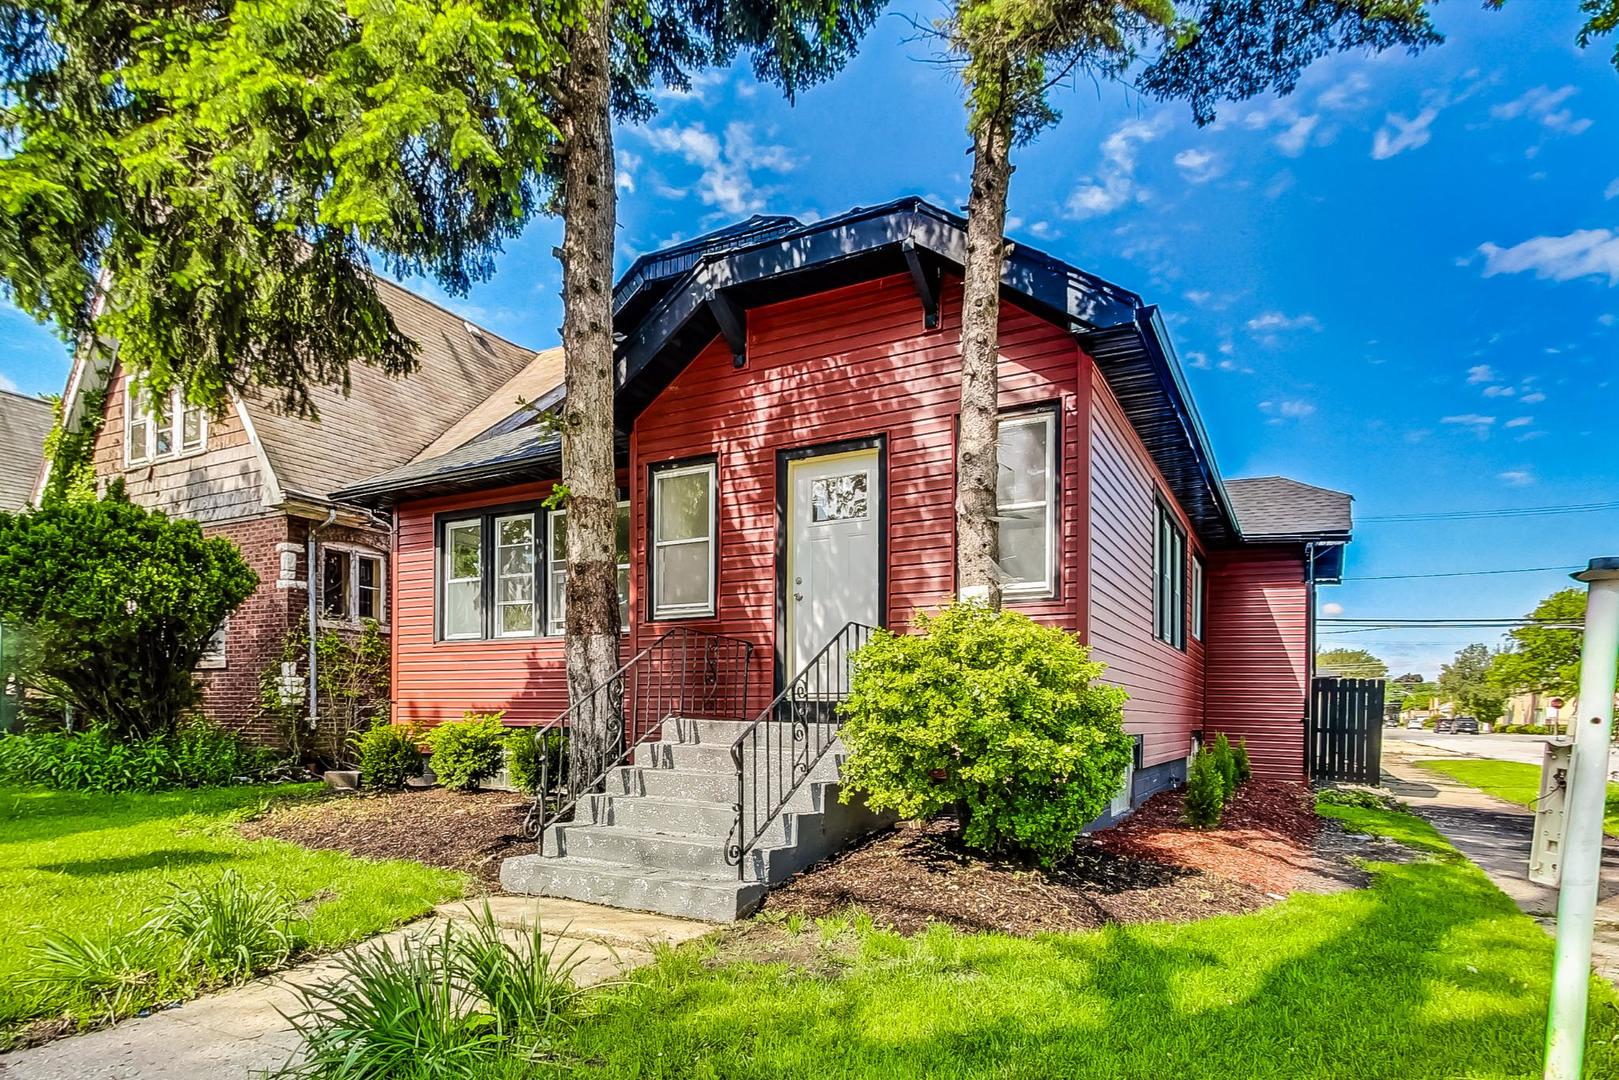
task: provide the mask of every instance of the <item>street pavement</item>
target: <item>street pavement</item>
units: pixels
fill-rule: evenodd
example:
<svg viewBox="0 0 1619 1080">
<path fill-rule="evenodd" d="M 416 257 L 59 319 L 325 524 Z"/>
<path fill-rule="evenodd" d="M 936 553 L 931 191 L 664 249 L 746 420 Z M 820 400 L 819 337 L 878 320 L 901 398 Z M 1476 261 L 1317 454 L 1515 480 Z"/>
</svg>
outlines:
<svg viewBox="0 0 1619 1080">
<path fill-rule="evenodd" d="M 1440 734 L 1433 731 L 1385 728 L 1384 753 L 1398 752 L 1414 759 L 1423 757 L 1468 756 L 1541 765 L 1547 736 Z M 1609 776 L 1619 780 L 1619 748 L 1610 751 Z"/>
</svg>

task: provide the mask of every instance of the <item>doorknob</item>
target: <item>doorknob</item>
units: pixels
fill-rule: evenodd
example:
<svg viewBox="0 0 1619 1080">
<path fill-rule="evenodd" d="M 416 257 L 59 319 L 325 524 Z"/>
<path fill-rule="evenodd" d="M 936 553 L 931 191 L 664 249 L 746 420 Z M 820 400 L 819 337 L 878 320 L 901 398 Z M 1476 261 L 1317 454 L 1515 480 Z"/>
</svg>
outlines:
<svg viewBox="0 0 1619 1080">
<path fill-rule="evenodd" d="M 794 591 L 793 598 L 794 600 L 800 602 L 803 600 L 803 594 Z"/>
</svg>

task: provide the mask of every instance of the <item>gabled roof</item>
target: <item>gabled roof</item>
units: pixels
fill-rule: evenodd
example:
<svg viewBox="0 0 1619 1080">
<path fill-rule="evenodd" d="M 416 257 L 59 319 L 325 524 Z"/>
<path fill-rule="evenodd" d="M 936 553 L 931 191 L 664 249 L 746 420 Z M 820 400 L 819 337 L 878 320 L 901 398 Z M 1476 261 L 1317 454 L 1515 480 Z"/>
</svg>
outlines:
<svg viewBox="0 0 1619 1080">
<path fill-rule="evenodd" d="M 0 389 L 0 510 L 18 510 L 29 506 L 43 463 L 43 442 L 52 425 L 52 405 L 48 401 Z"/>
<path fill-rule="evenodd" d="M 1249 541 L 1286 540 L 1348 540 L 1352 530 L 1352 495 L 1306 484 L 1279 476 L 1227 480 L 1226 488 L 1245 539 Z"/>
<path fill-rule="evenodd" d="M 564 383 L 564 353 L 560 345 L 535 353 L 530 361 L 489 397 L 448 428 L 412 459 L 418 461 L 439 455 L 468 443 L 523 426 L 522 422 L 561 400 Z"/>
</svg>

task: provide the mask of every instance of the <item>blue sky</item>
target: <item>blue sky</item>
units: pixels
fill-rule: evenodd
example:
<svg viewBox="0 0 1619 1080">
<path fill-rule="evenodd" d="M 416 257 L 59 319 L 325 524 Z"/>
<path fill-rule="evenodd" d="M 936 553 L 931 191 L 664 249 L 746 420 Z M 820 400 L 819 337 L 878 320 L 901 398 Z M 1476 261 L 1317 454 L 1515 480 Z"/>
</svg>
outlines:
<svg viewBox="0 0 1619 1080">
<path fill-rule="evenodd" d="M 1619 500 L 1614 351 L 1619 342 L 1619 76 L 1609 64 L 1609 42 L 1579 51 L 1575 0 L 1522 0 L 1494 13 L 1465 2 L 1438 4 L 1435 17 L 1449 41 L 1419 56 L 1334 57 L 1311 69 L 1293 96 L 1226 107 L 1215 126 L 1198 131 L 1184 106 L 1158 106 L 1115 86 L 1083 85 L 1059 95 L 1063 122 L 1015 156 L 1011 234 L 1139 292 L 1165 309 L 1224 476 L 1281 474 L 1354 493 L 1360 517 Z M 955 208 L 964 204 L 968 166 L 960 94 L 952 74 L 931 64 L 898 16 L 880 19 L 861 55 L 835 83 L 808 91 L 793 108 L 739 69 L 704 76 L 687 95 L 665 95 L 655 121 L 619 131 L 621 258 L 759 211 L 821 216 L 914 193 Z M 1351 578 L 1582 564 L 1590 555 L 1619 554 L 1619 511 L 1417 523 L 1362 521 L 1347 564 Z M 1347 582 L 1321 596 L 1349 617 L 1521 615 L 1566 578 L 1548 573 Z M 446 304 L 526 345 L 554 344 L 560 319 L 555 223 L 540 221 L 508 249 L 493 280 Z M 35 393 L 60 390 L 69 365 L 64 347 L 12 307 L 0 306 L 0 384 Z M 1322 637 L 1368 644 L 1398 669 L 1432 675 L 1455 648 L 1492 632 L 1419 630 Z"/>
</svg>

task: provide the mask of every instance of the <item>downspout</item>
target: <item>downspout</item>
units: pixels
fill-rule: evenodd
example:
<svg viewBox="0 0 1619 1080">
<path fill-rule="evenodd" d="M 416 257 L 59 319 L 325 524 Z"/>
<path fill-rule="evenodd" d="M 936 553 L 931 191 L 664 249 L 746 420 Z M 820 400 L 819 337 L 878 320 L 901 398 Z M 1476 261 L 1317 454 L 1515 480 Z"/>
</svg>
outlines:
<svg viewBox="0 0 1619 1080">
<path fill-rule="evenodd" d="M 311 732 L 318 730 L 317 655 L 318 621 L 317 578 L 317 535 L 335 522 L 338 512 L 335 507 L 329 509 L 325 521 L 310 527 L 307 536 L 307 625 L 308 629 L 307 666 L 307 723 Z"/>
</svg>

